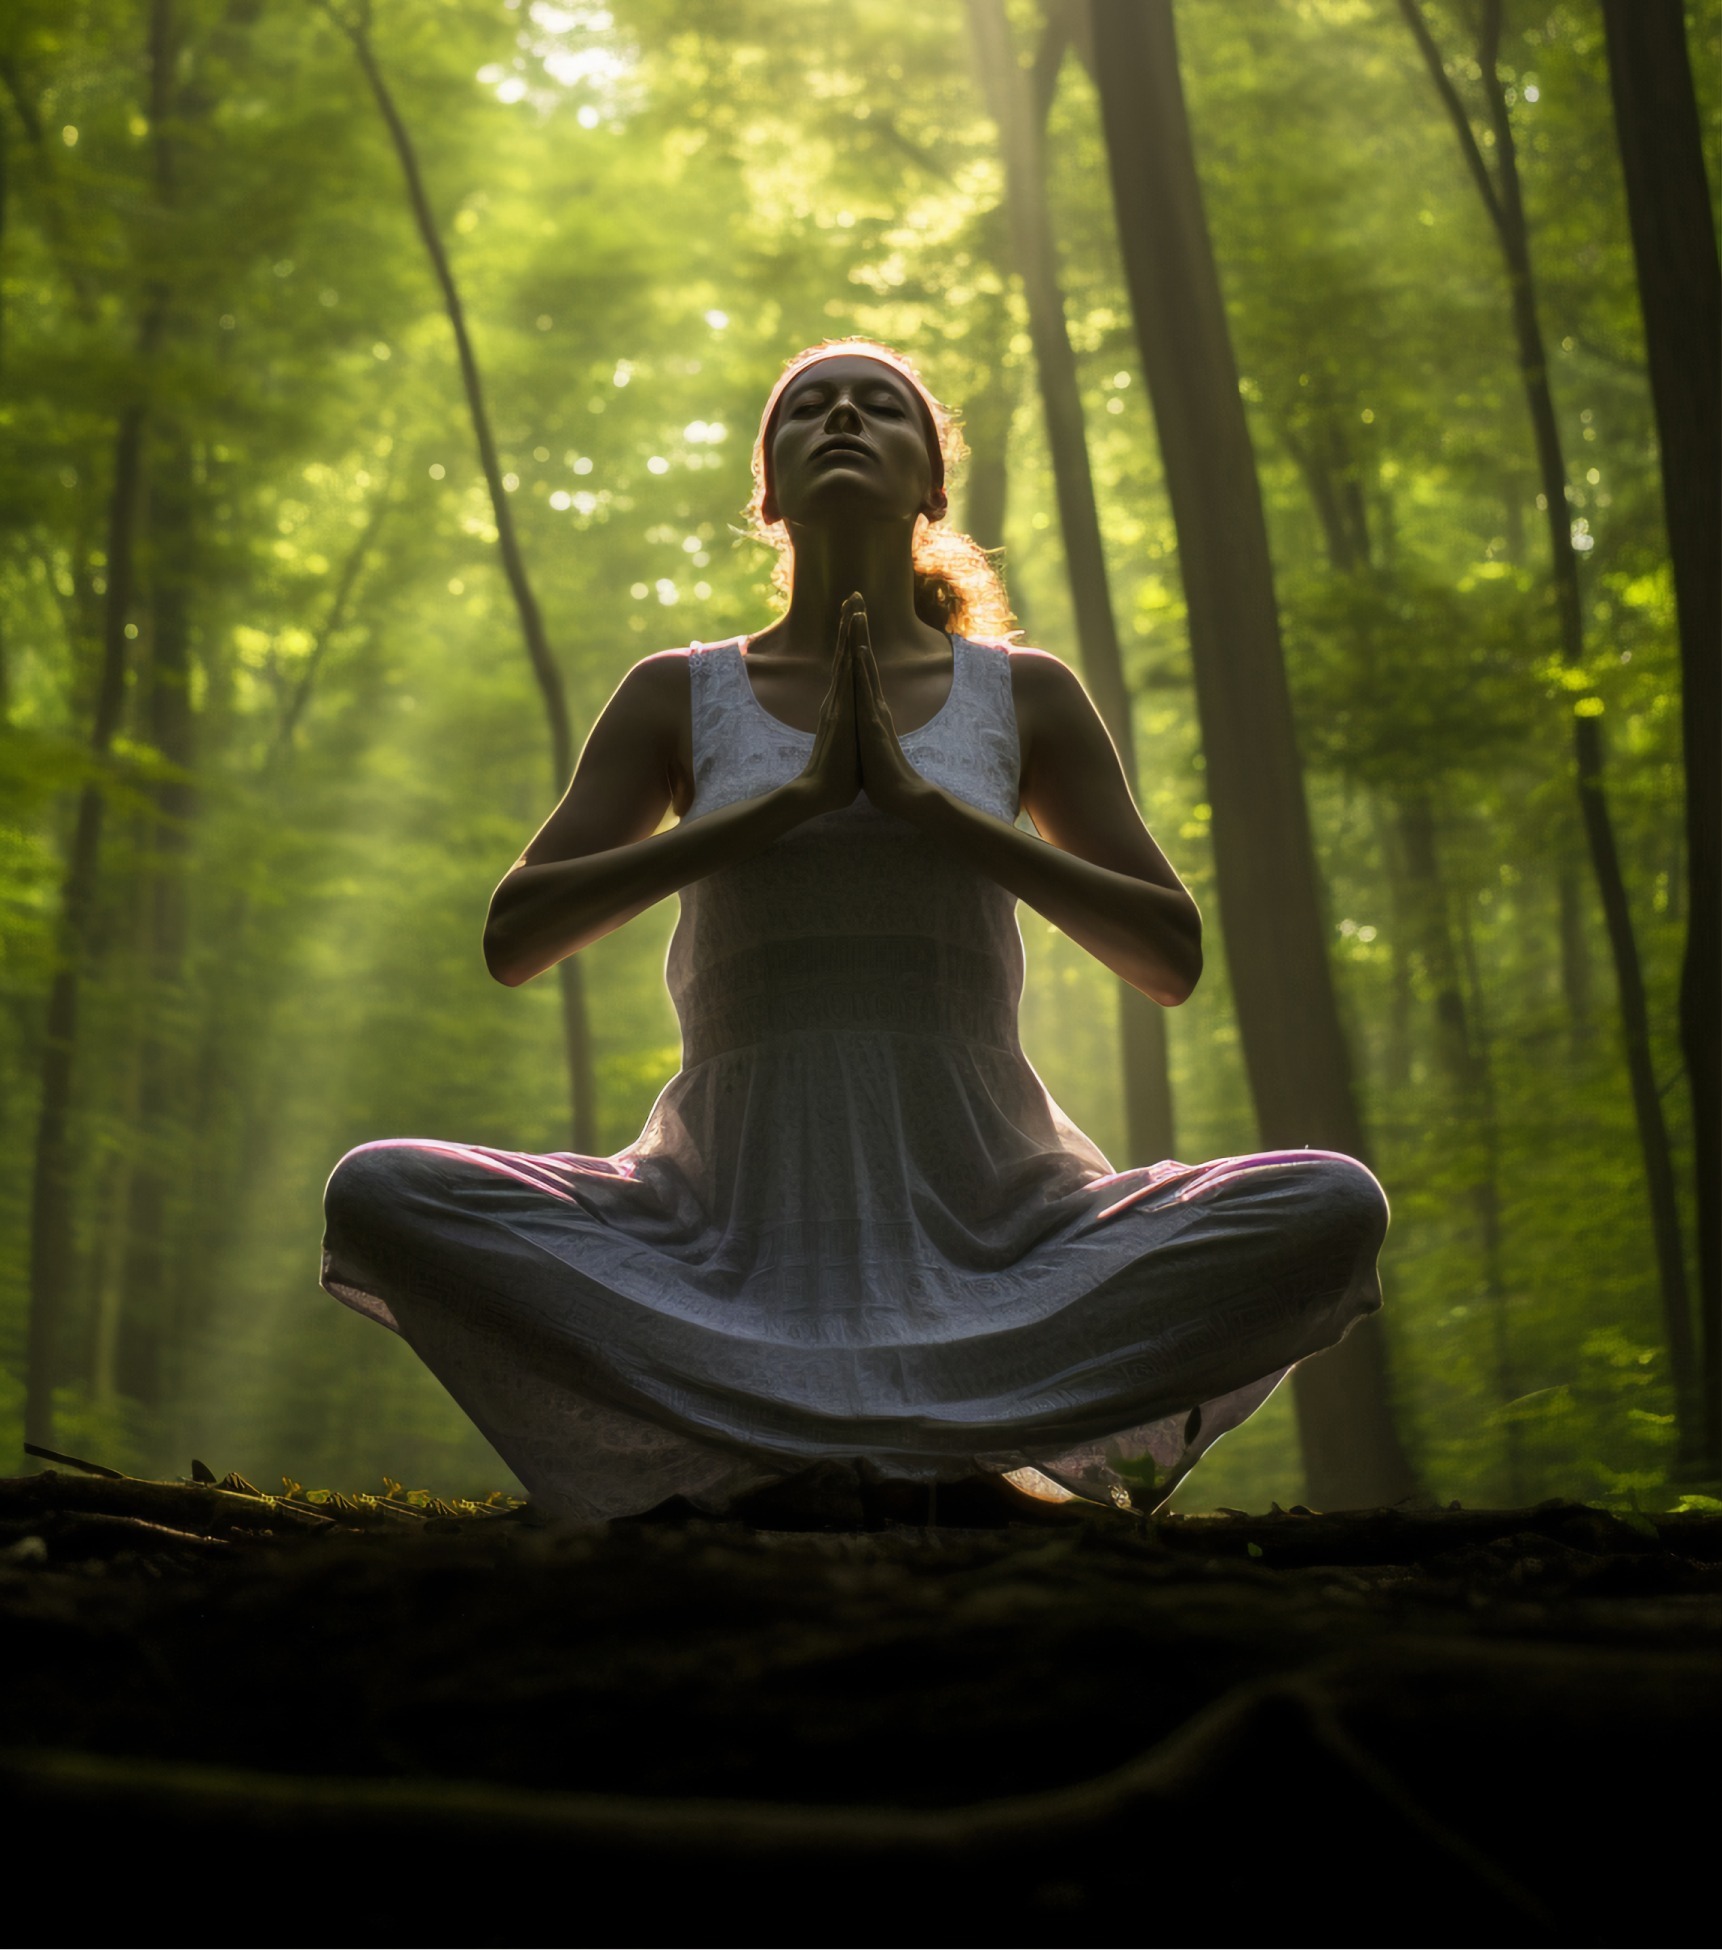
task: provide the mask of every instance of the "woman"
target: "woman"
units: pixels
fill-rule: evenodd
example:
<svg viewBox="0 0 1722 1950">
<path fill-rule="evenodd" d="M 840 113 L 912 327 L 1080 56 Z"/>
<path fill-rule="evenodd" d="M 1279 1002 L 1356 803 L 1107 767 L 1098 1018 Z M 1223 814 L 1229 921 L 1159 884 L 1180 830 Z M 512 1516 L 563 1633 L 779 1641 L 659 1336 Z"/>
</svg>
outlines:
<svg viewBox="0 0 1722 1950">
<path fill-rule="evenodd" d="M 328 1184 L 324 1286 L 406 1337 L 544 1507 L 588 1519 L 638 1513 L 677 1493 L 710 1510 L 830 1458 L 929 1486 L 982 1476 L 1037 1496 L 1157 1503 L 1212 1441 L 1259 1405 L 1288 1370 L 1380 1304 L 1375 1265 L 1387 1218 L 1381 1187 L 1352 1159 L 1310 1150 L 1117 1172 L 1052 1101 L 1019 1047 L 1020 897 L 1157 1003 L 1185 1001 L 1202 968 L 1197 907 L 1141 822 L 1109 739 L 1076 677 L 1056 658 L 999 639 L 1010 617 L 984 554 L 942 524 L 955 429 L 906 361 L 879 344 L 849 339 L 792 360 L 767 405 L 755 451 L 755 521 L 778 544 L 787 611 L 756 637 L 649 657 L 630 670 L 593 730 L 566 795 L 495 892 L 484 941 L 489 970 L 510 986 L 532 978 L 673 892 L 682 904 L 666 967 L 685 1052 L 639 1139 L 614 1157 L 530 1156 L 420 1139 L 368 1144 L 344 1157 Z"/>
</svg>

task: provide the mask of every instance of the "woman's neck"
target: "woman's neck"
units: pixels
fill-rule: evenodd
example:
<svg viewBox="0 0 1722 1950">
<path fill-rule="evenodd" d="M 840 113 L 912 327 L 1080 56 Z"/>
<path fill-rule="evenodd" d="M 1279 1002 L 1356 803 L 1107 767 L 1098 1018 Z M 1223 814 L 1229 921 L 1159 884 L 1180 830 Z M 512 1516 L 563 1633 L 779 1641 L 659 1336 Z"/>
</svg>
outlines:
<svg viewBox="0 0 1722 1950">
<path fill-rule="evenodd" d="M 876 657 L 881 662 L 943 646 L 944 634 L 922 620 L 915 610 L 911 528 L 859 521 L 853 529 L 841 533 L 805 527 L 794 532 L 793 584 L 789 609 L 781 620 L 761 636 L 770 638 L 770 647 L 793 658 L 824 662 L 835 654 L 842 606 L 858 590 L 866 603 L 869 636 Z"/>
</svg>

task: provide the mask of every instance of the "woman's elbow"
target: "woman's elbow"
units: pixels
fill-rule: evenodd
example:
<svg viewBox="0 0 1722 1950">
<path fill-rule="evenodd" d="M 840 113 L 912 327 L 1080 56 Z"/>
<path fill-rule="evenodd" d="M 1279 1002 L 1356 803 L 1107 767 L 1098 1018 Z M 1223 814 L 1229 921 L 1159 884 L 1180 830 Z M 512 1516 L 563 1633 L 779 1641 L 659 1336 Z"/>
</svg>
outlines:
<svg viewBox="0 0 1722 1950">
<path fill-rule="evenodd" d="M 1179 1006 L 1189 999 L 1197 984 L 1200 972 L 1199 967 L 1193 972 L 1180 971 L 1176 979 L 1169 981 L 1163 974 L 1154 987 L 1146 990 L 1152 999 L 1162 1006 L 1170 1008 Z"/>
<path fill-rule="evenodd" d="M 1161 971 L 1159 985 L 1152 991 L 1153 999 L 1168 1007 L 1178 1006 L 1188 1000 L 1198 984 L 1204 967 L 1201 919 L 1193 908 L 1187 926 L 1169 966 Z"/>
<path fill-rule="evenodd" d="M 485 965 L 489 976 L 499 984 L 512 988 L 518 986 L 523 978 L 503 957 L 487 935 L 483 949 Z"/>
<path fill-rule="evenodd" d="M 509 932 L 493 911 L 487 919 L 482 940 L 482 953 L 487 970 L 493 980 L 511 988 L 519 986 L 535 972 L 521 961 L 518 945 L 510 941 Z"/>
</svg>

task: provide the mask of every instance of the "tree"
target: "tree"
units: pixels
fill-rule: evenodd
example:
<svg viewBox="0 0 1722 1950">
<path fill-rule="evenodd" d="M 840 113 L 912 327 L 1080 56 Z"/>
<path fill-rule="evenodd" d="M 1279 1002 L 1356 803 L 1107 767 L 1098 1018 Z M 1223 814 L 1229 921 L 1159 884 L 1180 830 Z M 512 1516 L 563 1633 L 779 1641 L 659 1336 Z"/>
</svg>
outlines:
<svg viewBox="0 0 1722 1950">
<path fill-rule="evenodd" d="M 1242 1042 L 1262 1140 L 1270 1148 L 1313 1145 L 1364 1157 L 1367 1151 L 1325 948 L 1320 897 L 1284 665 L 1262 502 L 1219 282 L 1208 237 L 1182 93 L 1170 0 L 1092 0 L 1095 64 L 1125 278 L 1176 522 L 1212 814 L 1215 867 Z M 1300 1366 L 1296 1379 L 1298 1416 L 1310 1497 L 1322 1506 L 1391 1502 L 1411 1495 L 1415 1483 L 1393 1423 L 1380 1325 L 1366 1319 L 1336 1348 Z"/>
<path fill-rule="evenodd" d="M 88 734 L 89 773 L 78 797 L 75 825 L 60 894 L 57 949 L 42 1044 L 31 1204 L 25 1441 L 51 1447 L 54 1439 L 53 1390 L 60 1377 L 62 1323 L 73 1279 L 74 1251 L 72 1102 L 82 988 L 101 867 L 110 757 L 125 706 L 145 445 L 153 373 L 171 294 L 157 275 L 144 283 L 132 357 L 114 427 L 107 521 L 99 674 Z M 173 105 L 174 20 L 171 0 L 151 0 L 146 49 L 156 199 L 162 204 L 171 194 L 171 157 L 165 125 Z"/>
<path fill-rule="evenodd" d="M 1696 1462 L 1701 1446 L 1697 1372 L 1673 1159 L 1651 1048 L 1649 1010 L 1639 948 L 1604 776 L 1606 761 L 1600 697 L 1580 694 L 1570 706 L 1574 774 L 1586 839 L 1609 941 L 1656 1254 L 1665 1331 L 1675 1383 L 1684 1458 Z M 1497 235 L 1507 270 L 1521 379 L 1532 426 L 1547 522 L 1562 662 L 1571 670 L 1582 670 L 1585 657 L 1584 618 L 1568 499 L 1567 469 L 1553 400 L 1511 118 L 1499 62 L 1503 0 L 1481 0 L 1476 50 L 1496 166 L 1492 172 L 1417 0 L 1399 2 L 1460 143 L 1462 154 Z"/>
<path fill-rule="evenodd" d="M 1125 678 L 1088 448 L 1077 366 L 1066 323 L 1055 244 L 1046 206 L 1041 132 L 1070 32 L 1065 11 L 1049 14 L 1031 88 L 1017 60 L 1002 0 L 968 0 L 978 71 L 999 132 L 1006 177 L 1006 202 L 1012 251 L 1026 297 L 1082 665 L 1134 793 L 1141 792 L 1130 692 Z M 1165 1021 L 1158 1004 L 1121 981 L 1117 986 L 1126 1115 L 1132 1164 L 1149 1164 L 1172 1155 L 1176 1147 Z"/>
<path fill-rule="evenodd" d="M 1701 1348 L 1702 1467 L 1710 1475 L 1722 1474 L 1722 766 L 1722 555 L 1716 546 L 1722 518 L 1722 284 L 1698 115 L 1680 0 L 1602 0 L 1611 84 L 1648 353 L 1681 642 L 1688 908 L 1680 1003 L 1681 1036 L 1693 1112 Z"/>
<path fill-rule="evenodd" d="M 472 428 L 491 502 L 499 552 L 547 722 L 555 793 L 561 795 L 574 769 L 573 739 L 565 688 L 520 549 L 464 309 L 425 189 L 413 141 L 369 42 L 369 0 L 362 0 L 354 13 L 345 17 L 325 8 L 350 40 L 396 150 L 418 234 L 433 270 L 456 345 Z M 583 969 L 572 955 L 558 964 L 563 1030 L 569 1077 L 573 1150 L 588 1155 L 597 1149 L 597 1110 L 592 1045 Z"/>
</svg>

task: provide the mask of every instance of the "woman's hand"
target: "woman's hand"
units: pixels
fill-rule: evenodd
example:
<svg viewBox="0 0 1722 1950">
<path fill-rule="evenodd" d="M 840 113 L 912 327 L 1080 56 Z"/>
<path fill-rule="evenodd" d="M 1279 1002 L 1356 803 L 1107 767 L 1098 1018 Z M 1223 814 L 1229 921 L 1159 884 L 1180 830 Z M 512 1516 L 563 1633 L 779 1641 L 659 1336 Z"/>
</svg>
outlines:
<svg viewBox="0 0 1722 1950">
<path fill-rule="evenodd" d="M 907 817 L 928 792 L 928 782 L 917 773 L 901 749 L 871 646 L 864 600 L 858 592 L 850 598 L 847 610 L 850 655 L 854 671 L 855 720 L 862 786 L 878 810 Z"/>
<path fill-rule="evenodd" d="M 821 706 L 813 751 L 796 783 L 812 816 L 849 807 L 863 789 L 857 733 L 855 684 L 853 674 L 855 632 L 852 619 L 865 613 L 858 593 L 847 600 L 841 615 L 831 678 Z"/>
</svg>

